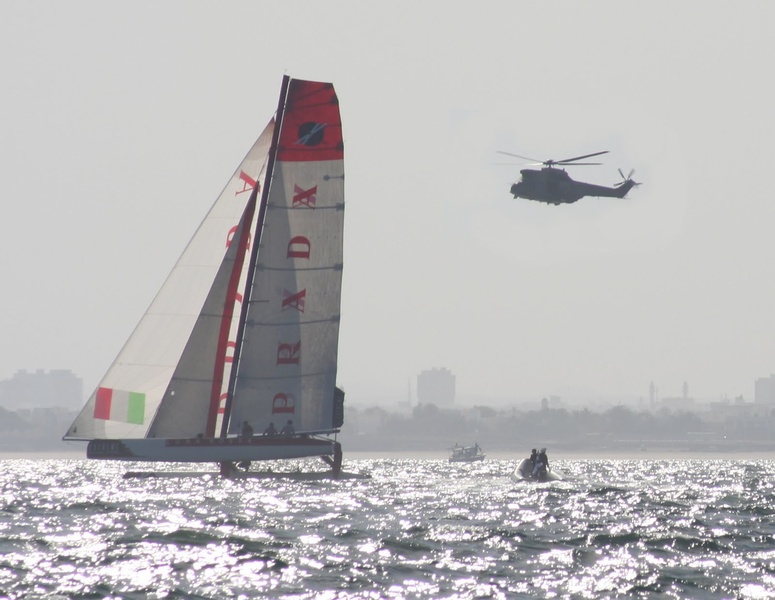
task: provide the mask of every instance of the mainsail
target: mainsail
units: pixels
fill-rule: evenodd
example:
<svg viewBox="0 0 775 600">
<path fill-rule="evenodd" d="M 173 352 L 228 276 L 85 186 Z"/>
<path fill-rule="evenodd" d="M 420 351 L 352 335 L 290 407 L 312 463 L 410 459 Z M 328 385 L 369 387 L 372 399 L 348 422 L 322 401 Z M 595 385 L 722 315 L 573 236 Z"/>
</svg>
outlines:
<svg viewBox="0 0 775 600">
<path fill-rule="evenodd" d="M 276 119 L 271 120 L 223 190 L 128 341 L 64 437 L 68 439 L 122 441 L 121 450 L 111 452 L 148 460 L 182 460 L 179 452 L 166 459 L 164 448 L 182 446 L 180 439 L 207 440 L 238 433 L 245 420 L 258 432 L 271 422 L 279 428 L 291 420 L 297 432 L 334 432 L 341 423 L 341 392 L 335 388 L 342 268 L 344 196 L 343 138 L 337 97 L 332 84 L 284 78 Z M 140 439 L 167 441 L 153 444 L 154 456 L 142 456 Z M 195 460 L 214 460 L 204 451 Z M 288 447 L 279 454 L 290 456 Z"/>
</svg>

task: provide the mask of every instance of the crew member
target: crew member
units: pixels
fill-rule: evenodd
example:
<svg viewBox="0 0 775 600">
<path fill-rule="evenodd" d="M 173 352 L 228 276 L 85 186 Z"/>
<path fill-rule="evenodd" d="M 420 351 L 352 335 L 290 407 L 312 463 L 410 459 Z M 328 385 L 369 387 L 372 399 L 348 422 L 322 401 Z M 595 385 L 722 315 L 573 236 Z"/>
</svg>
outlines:
<svg viewBox="0 0 775 600">
<path fill-rule="evenodd" d="M 534 476 L 536 476 L 540 479 L 545 479 L 548 473 L 549 469 L 549 463 L 548 458 L 546 454 L 546 448 L 542 448 L 537 457 L 536 463 L 536 467 L 534 469 Z"/>
</svg>

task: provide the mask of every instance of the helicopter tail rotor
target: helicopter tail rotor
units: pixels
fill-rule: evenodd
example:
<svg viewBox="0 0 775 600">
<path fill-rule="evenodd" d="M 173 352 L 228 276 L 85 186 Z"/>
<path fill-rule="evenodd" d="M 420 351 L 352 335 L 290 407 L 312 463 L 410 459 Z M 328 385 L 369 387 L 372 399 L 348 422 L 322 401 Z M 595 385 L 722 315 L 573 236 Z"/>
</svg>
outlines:
<svg viewBox="0 0 775 600">
<path fill-rule="evenodd" d="M 632 189 L 639 186 L 641 184 L 631 179 L 634 173 L 634 169 L 630 171 L 626 177 L 620 169 L 618 171 L 622 178 L 621 182 L 613 184 L 617 191 L 612 193 L 615 196 L 621 198 L 625 198 L 628 192 Z"/>
<path fill-rule="evenodd" d="M 615 184 L 614 183 L 614 187 L 619 187 L 631 181 L 632 181 L 632 177 L 635 171 L 634 168 L 625 176 L 621 169 L 617 169 L 619 173 L 622 178 L 622 181 Z M 633 181 L 633 186 L 637 186 L 641 184 Z"/>
</svg>

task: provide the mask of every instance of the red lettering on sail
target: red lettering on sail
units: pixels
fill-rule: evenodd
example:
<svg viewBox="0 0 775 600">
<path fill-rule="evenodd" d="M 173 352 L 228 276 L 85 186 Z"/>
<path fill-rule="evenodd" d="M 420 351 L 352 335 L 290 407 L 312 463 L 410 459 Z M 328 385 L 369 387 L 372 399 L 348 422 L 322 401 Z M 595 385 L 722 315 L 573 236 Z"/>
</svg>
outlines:
<svg viewBox="0 0 775 600">
<path fill-rule="evenodd" d="M 316 199 L 317 186 L 314 186 L 308 190 L 305 190 L 298 185 L 294 185 L 294 195 L 292 201 L 292 208 L 296 208 L 305 207 L 315 209 Z"/>
<path fill-rule="evenodd" d="M 293 293 L 286 290 L 283 291 L 284 298 L 282 302 L 281 310 L 284 311 L 289 308 L 293 308 L 304 314 L 306 290 L 305 288 L 299 292 Z"/>
<path fill-rule="evenodd" d="M 274 396 L 272 403 L 272 414 L 293 414 L 295 411 L 295 402 L 293 396 L 283 393 L 279 393 Z"/>
<path fill-rule="evenodd" d="M 226 245 L 227 249 L 231 245 L 234 235 L 236 234 L 238 230 L 238 225 L 237 227 L 236 225 L 229 229 L 227 236 Z"/>
<path fill-rule="evenodd" d="M 223 392 L 219 398 L 218 414 L 223 414 L 225 413 L 225 409 L 226 399 L 228 398 L 228 394 L 226 391 L 224 394 Z"/>
<path fill-rule="evenodd" d="M 277 353 L 276 365 L 284 365 L 293 364 L 298 365 L 300 361 L 300 355 L 301 341 L 299 341 L 294 344 L 284 343 L 282 342 L 278 344 Z"/>
<path fill-rule="evenodd" d="M 239 226 L 235 224 L 229 231 L 227 235 L 226 245 L 227 249 L 231 244 L 235 234 L 237 233 Z M 248 250 L 250 249 L 251 239 L 250 234 L 246 241 L 246 249 Z"/>
<path fill-rule="evenodd" d="M 291 239 L 288 245 L 287 256 L 289 258 L 298 258 L 309 259 L 311 252 L 311 243 L 309 239 L 303 236 L 296 236 Z"/>
<path fill-rule="evenodd" d="M 235 196 L 252 190 L 257 184 L 256 180 L 253 179 L 243 171 L 241 169 L 239 176 L 243 183 L 243 189 L 235 191 Z"/>
</svg>

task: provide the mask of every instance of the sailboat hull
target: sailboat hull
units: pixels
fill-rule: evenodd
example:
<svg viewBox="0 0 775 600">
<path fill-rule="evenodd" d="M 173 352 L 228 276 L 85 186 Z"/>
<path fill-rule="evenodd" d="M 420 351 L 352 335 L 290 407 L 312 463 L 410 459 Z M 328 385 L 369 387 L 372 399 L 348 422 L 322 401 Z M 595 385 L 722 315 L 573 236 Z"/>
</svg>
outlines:
<svg viewBox="0 0 775 600">
<path fill-rule="evenodd" d="M 228 438 L 142 439 L 91 440 L 87 447 L 87 458 L 96 459 L 138 461 L 171 462 L 226 462 L 289 459 L 317 456 L 334 456 L 334 440 L 309 437 L 274 437 Z"/>
</svg>

